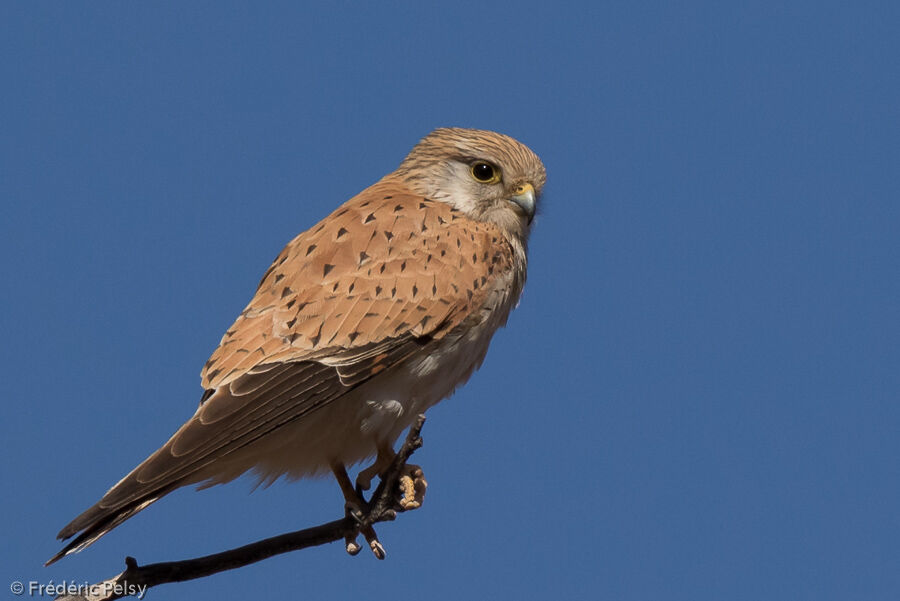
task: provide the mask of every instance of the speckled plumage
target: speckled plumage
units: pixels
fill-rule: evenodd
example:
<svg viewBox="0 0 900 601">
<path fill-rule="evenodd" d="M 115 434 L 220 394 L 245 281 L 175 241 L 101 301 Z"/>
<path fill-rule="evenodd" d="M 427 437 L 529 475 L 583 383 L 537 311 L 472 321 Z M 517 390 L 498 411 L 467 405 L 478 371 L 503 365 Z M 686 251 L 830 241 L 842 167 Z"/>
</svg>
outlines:
<svg viewBox="0 0 900 601">
<path fill-rule="evenodd" d="M 503 135 L 477 130 L 438 129 L 420 142 L 396 171 L 360 193 L 286 246 L 263 277 L 253 299 L 229 329 L 201 372 L 204 397 L 195 414 L 168 442 L 125 477 L 98 502 L 60 532 L 60 539 L 82 533 L 50 561 L 81 549 L 135 513 L 179 486 L 227 482 L 251 469 L 266 483 L 285 475 L 292 479 L 325 472 L 335 462 L 352 464 L 373 456 L 379 447 L 392 444 L 417 414 L 446 397 L 481 365 L 493 332 L 504 324 L 525 283 L 526 245 L 534 199 L 544 185 L 544 165 L 527 147 Z M 485 160 L 502 174 L 498 183 L 483 183 L 470 174 L 472 163 Z"/>
</svg>

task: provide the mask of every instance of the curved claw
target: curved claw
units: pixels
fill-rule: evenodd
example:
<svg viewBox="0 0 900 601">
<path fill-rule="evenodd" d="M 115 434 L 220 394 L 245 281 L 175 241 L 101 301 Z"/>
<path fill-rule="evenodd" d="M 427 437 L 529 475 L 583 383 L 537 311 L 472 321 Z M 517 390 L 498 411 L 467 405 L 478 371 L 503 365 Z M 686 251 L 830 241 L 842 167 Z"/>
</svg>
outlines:
<svg viewBox="0 0 900 601">
<path fill-rule="evenodd" d="M 353 556 L 357 555 L 361 551 L 361 547 L 356 541 L 354 535 L 348 535 L 345 539 L 345 547 L 346 551 L 349 555 Z"/>
<path fill-rule="evenodd" d="M 384 560 L 386 556 L 386 552 L 380 542 L 376 538 L 376 540 L 369 541 L 370 548 L 377 559 Z"/>
</svg>

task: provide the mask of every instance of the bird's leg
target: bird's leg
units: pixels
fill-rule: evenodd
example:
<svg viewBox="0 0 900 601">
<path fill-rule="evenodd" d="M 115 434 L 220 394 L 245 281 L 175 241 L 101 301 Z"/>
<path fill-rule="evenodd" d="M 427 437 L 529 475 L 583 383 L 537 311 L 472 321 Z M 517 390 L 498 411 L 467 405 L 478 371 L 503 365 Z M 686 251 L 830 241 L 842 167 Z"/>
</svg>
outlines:
<svg viewBox="0 0 900 601">
<path fill-rule="evenodd" d="M 373 553 L 379 559 L 385 559 L 385 550 L 379 541 L 372 525 L 367 522 L 369 505 L 362 497 L 353 486 L 343 463 L 333 462 L 331 467 L 345 499 L 345 507 L 348 515 L 354 519 L 359 525 L 359 533 L 363 534 Z M 360 548 L 355 539 L 355 535 L 348 535 L 345 539 L 345 547 L 349 555 L 355 555 L 359 552 Z"/>
<path fill-rule="evenodd" d="M 390 444 L 382 443 L 377 445 L 377 456 L 375 462 L 367 468 L 359 472 L 356 480 L 357 492 L 362 491 L 369 490 L 371 486 L 371 481 L 377 476 L 381 476 L 390 466 L 396 456 L 396 454 Z"/>
<path fill-rule="evenodd" d="M 347 504 L 361 510 L 365 503 L 361 496 L 359 496 L 351 483 L 344 464 L 339 462 L 333 462 L 331 466 L 332 471 L 341 489 L 343 495 Z"/>
</svg>

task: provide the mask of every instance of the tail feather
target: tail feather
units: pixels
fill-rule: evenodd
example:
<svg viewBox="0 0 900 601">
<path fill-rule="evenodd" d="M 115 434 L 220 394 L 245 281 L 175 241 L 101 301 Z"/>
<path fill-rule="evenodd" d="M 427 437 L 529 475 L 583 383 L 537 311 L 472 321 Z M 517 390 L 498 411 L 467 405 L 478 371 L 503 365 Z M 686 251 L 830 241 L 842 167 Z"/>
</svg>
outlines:
<svg viewBox="0 0 900 601">
<path fill-rule="evenodd" d="M 157 490 L 126 506 L 117 508 L 103 508 L 102 500 L 81 514 L 60 531 L 56 537 L 60 540 L 64 540 L 79 532 L 80 534 L 46 562 L 44 566 L 49 566 L 65 556 L 81 551 L 123 522 L 175 489 L 177 485 Z"/>
</svg>

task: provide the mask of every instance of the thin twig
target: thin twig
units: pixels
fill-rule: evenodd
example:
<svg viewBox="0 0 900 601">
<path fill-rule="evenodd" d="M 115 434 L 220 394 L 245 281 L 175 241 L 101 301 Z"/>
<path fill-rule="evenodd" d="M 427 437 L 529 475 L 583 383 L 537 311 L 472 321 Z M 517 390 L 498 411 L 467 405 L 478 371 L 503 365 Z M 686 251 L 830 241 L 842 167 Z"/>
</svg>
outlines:
<svg viewBox="0 0 900 601">
<path fill-rule="evenodd" d="M 147 588 L 167 583 L 187 581 L 238 568 L 281 554 L 337 541 L 354 539 L 362 528 L 379 522 L 393 520 L 396 516 L 398 480 L 407 460 L 423 444 L 419 435 L 425 420 L 424 415 L 419 415 L 411 427 L 404 442 L 395 459 L 387 470 L 371 498 L 368 512 L 359 520 L 349 516 L 318 526 L 276 536 L 223 552 L 197 558 L 139 566 L 134 558 L 126 557 L 126 570 L 110 579 L 97 583 L 78 593 L 57 597 L 57 601 L 110 601 L 127 596 L 143 595 Z"/>
</svg>

